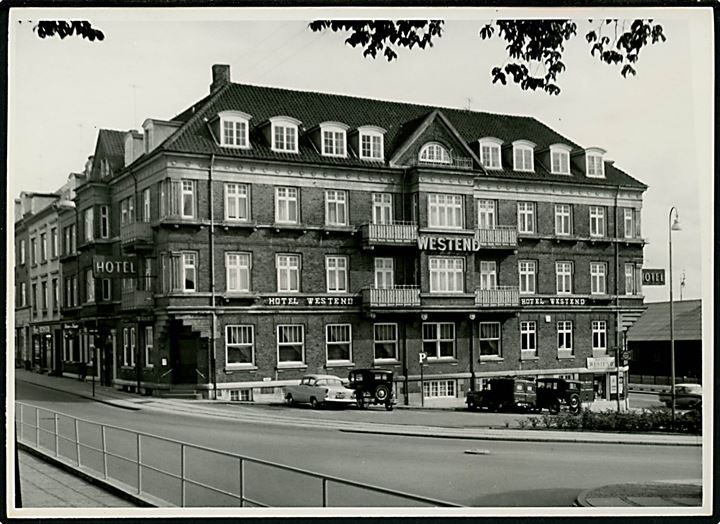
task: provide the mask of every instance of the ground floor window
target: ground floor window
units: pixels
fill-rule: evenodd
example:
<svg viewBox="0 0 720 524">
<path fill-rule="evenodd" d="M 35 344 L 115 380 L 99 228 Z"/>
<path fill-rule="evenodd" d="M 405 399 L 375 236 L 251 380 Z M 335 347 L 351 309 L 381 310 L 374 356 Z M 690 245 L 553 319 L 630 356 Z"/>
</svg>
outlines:
<svg viewBox="0 0 720 524">
<path fill-rule="evenodd" d="M 566 353 L 571 355 L 573 346 L 572 342 L 573 334 L 573 325 L 572 321 L 559 321 L 557 324 L 557 342 L 558 352 L 562 354 Z"/>
<path fill-rule="evenodd" d="M 537 346 L 536 325 L 535 321 L 520 321 L 521 343 L 521 354 L 524 355 L 533 356 L 537 355 Z"/>
<path fill-rule="evenodd" d="M 607 329 L 605 321 L 592 321 L 591 325 L 592 329 L 592 347 L 593 351 L 607 351 Z"/>
<path fill-rule="evenodd" d="M 479 339 L 480 357 L 502 357 L 500 339 L 500 323 L 496 322 L 481 322 L 479 326 Z"/>
<path fill-rule="evenodd" d="M 328 363 L 335 362 L 352 362 L 352 337 L 350 324 L 331 324 L 326 326 L 326 358 Z"/>
<path fill-rule="evenodd" d="M 304 325 L 279 325 L 277 328 L 277 340 L 278 362 L 280 364 L 287 363 L 304 363 Z"/>
<path fill-rule="evenodd" d="M 423 394 L 425 398 L 455 398 L 456 394 L 456 380 L 433 380 L 431 381 L 425 381 L 423 385 Z"/>
<path fill-rule="evenodd" d="M 455 354 L 455 323 L 423 323 L 422 327 L 423 339 L 423 349 L 429 359 L 436 358 L 452 358 Z"/>
<path fill-rule="evenodd" d="M 398 347 L 397 324 L 374 324 L 374 360 L 398 360 Z"/>
<path fill-rule="evenodd" d="M 152 357 L 153 343 L 153 326 L 146 326 L 145 329 L 145 355 L 144 355 L 146 367 L 153 367 Z"/>
<path fill-rule="evenodd" d="M 226 362 L 228 366 L 237 365 L 250 365 L 254 364 L 254 330 L 252 325 L 226 325 Z"/>
<path fill-rule="evenodd" d="M 242 389 L 238 390 L 230 390 L 230 401 L 252 401 L 252 389 Z"/>
</svg>

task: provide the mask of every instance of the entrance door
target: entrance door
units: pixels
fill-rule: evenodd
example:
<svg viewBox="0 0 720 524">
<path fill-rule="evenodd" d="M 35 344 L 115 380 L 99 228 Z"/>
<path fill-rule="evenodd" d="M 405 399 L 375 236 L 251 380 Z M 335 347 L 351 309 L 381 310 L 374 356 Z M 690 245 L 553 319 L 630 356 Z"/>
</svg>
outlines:
<svg viewBox="0 0 720 524">
<path fill-rule="evenodd" d="M 113 356 L 112 342 L 108 341 L 102 348 L 101 363 L 101 376 L 100 380 L 102 385 L 108 386 L 112 386 L 114 361 Z"/>
<path fill-rule="evenodd" d="M 184 332 L 180 332 L 174 339 L 171 344 L 172 354 L 171 353 L 172 365 L 172 382 L 175 384 L 195 384 L 198 382 L 197 365 L 197 357 L 199 350 L 199 340 L 198 338 Z"/>
</svg>

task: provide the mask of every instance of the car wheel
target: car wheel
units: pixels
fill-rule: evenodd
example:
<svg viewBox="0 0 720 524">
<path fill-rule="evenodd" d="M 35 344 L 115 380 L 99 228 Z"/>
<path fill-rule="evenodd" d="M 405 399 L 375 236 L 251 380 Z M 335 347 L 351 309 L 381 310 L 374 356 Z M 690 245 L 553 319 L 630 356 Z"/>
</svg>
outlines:
<svg viewBox="0 0 720 524">
<path fill-rule="evenodd" d="M 310 405 L 312 409 L 318 409 L 320 405 L 315 397 L 311 397 L 310 400 Z"/>
<path fill-rule="evenodd" d="M 581 409 L 581 403 L 579 397 L 576 395 L 572 395 L 568 401 L 568 403 L 569 409 L 571 413 L 576 414 L 580 413 Z"/>
<path fill-rule="evenodd" d="M 555 414 L 559 413 L 560 409 L 560 404 L 558 400 L 553 400 L 551 404 L 549 405 L 548 409 L 551 414 Z"/>
<path fill-rule="evenodd" d="M 388 411 L 392 411 L 393 410 L 393 406 L 392 403 L 388 403 L 385 405 L 385 409 Z"/>
<path fill-rule="evenodd" d="M 294 400 L 292 396 L 292 394 L 287 394 L 285 398 L 286 404 L 291 406 L 294 405 Z"/>
<path fill-rule="evenodd" d="M 375 391 L 375 398 L 380 402 L 384 402 L 389 396 L 390 391 L 388 387 L 384 385 L 378 385 Z"/>
</svg>

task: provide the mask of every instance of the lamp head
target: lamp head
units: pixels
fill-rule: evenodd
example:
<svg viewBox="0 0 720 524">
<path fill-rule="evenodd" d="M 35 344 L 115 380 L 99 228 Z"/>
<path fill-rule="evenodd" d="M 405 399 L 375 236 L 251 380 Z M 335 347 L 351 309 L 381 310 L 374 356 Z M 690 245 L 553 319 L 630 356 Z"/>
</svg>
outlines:
<svg viewBox="0 0 720 524">
<path fill-rule="evenodd" d="M 680 223 L 678 218 L 676 214 L 675 220 L 674 218 L 671 228 L 672 231 L 680 231 L 681 229 Z"/>
</svg>

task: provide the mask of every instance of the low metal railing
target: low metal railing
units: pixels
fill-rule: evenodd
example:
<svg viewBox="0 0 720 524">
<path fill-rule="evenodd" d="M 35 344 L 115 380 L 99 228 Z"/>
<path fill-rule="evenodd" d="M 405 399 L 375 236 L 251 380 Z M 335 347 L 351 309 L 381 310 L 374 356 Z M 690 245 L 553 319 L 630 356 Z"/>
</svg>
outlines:
<svg viewBox="0 0 720 524">
<path fill-rule="evenodd" d="M 489 247 L 504 247 L 502 246 L 512 247 L 517 246 L 517 228 L 514 226 L 496 226 L 492 228 L 488 228 L 476 229 L 475 233 L 475 237 L 478 241 L 480 246 Z"/>
<path fill-rule="evenodd" d="M 490 289 L 475 289 L 475 305 L 483 307 L 510 307 L 519 305 L 519 290 L 517 287 L 507 286 L 500 286 Z"/>
<path fill-rule="evenodd" d="M 417 223 L 407 222 L 394 222 L 387 224 L 377 224 L 371 223 L 363 225 L 361 228 L 362 235 L 364 240 L 369 243 L 388 244 L 411 244 L 416 242 L 418 237 L 418 227 Z"/>
<path fill-rule="evenodd" d="M 91 421 L 16 401 L 15 419 L 18 430 L 18 442 L 82 471 L 96 474 L 121 489 L 156 502 L 159 506 L 202 507 L 218 506 L 235 507 L 393 507 L 397 506 L 438 507 L 461 507 L 456 504 L 306 470 L 273 462 L 208 448 L 164 437 Z"/>
<path fill-rule="evenodd" d="M 121 244 L 124 245 L 137 242 L 141 243 L 152 244 L 153 240 L 153 232 L 151 224 L 148 222 L 142 222 L 138 221 L 124 224 L 121 225 L 120 234 Z"/>
<path fill-rule="evenodd" d="M 363 290 L 363 303 L 372 307 L 413 306 L 419 306 L 421 302 L 420 297 L 420 288 L 417 286 L 411 286 L 396 286 L 389 288 L 368 288 Z"/>
</svg>

